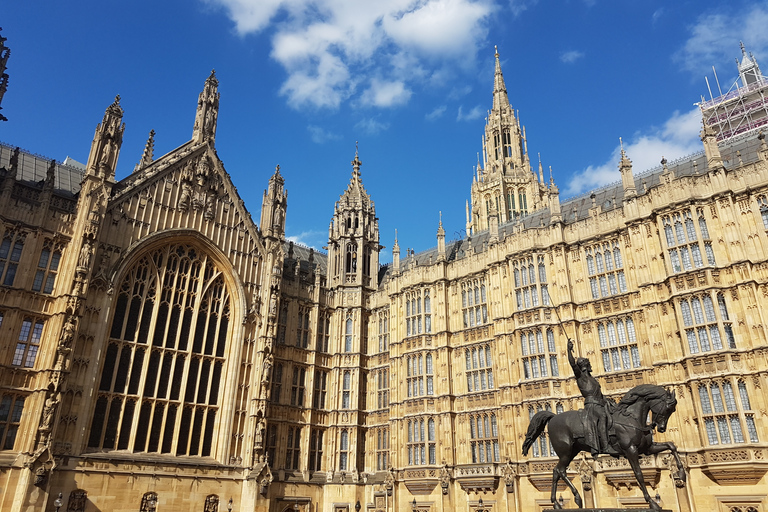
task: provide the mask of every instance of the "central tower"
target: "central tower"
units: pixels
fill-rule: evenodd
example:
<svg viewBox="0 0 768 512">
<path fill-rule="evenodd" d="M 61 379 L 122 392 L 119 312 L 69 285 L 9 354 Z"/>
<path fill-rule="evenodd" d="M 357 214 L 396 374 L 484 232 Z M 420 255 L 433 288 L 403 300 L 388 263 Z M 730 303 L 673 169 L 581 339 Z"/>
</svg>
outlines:
<svg viewBox="0 0 768 512">
<path fill-rule="evenodd" d="M 329 242 L 328 251 L 329 273 L 328 287 L 332 289 L 341 287 L 346 288 L 363 289 L 371 292 L 376 290 L 378 285 L 379 233 L 374 204 L 363 185 L 360 172 L 361 162 L 356 151 L 352 165 L 353 169 L 350 183 L 336 204 L 334 215 L 329 228 Z"/>
<path fill-rule="evenodd" d="M 501 68 L 498 51 L 496 51 L 492 110 L 487 114 L 485 131 L 482 141 L 482 164 L 478 161 L 471 192 L 471 208 L 467 213 L 467 231 L 471 233 L 489 229 L 492 220 L 502 223 L 511 221 L 541 207 L 543 203 L 543 195 L 546 190 L 540 164 L 538 179 L 531 169 L 527 148 L 525 128 L 521 126 L 510 104 Z"/>
</svg>

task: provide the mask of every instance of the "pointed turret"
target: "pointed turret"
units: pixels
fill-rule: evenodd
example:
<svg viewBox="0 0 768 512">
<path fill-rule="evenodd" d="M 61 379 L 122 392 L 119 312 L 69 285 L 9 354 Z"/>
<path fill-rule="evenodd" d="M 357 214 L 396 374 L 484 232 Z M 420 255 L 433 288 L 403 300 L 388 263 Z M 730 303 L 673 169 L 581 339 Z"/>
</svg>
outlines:
<svg viewBox="0 0 768 512">
<path fill-rule="evenodd" d="M 563 221 L 561 210 L 561 206 L 559 196 L 559 189 L 556 185 L 552 176 L 552 171 L 550 166 L 549 200 L 549 203 L 551 224 L 559 223 Z"/>
<path fill-rule="evenodd" d="M 392 251 L 393 259 L 393 272 L 398 273 L 400 269 L 400 247 L 398 241 L 397 234 L 397 230 L 395 230 L 395 238 Z"/>
<path fill-rule="evenodd" d="M 153 161 L 154 142 L 155 132 L 153 128 L 149 133 L 149 136 L 142 155 L 140 162 L 136 164 L 133 172 L 136 172 L 150 165 Z"/>
<path fill-rule="evenodd" d="M 619 169 L 621 174 L 624 197 L 625 201 L 630 199 L 636 196 L 636 190 L 631 161 L 628 157 L 623 147 L 623 142 L 620 137 L 620 142 L 621 152 L 620 150 L 621 158 L 619 164 Z"/>
<path fill-rule="evenodd" d="M 437 233 L 438 255 L 438 261 L 444 261 L 446 257 L 445 244 L 445 231 L 442 224 L 442 212 L 440 212 L 440 216 L 438 229 Z"/>
<path fill-rule="evenodd" d="M 261 213 L 260 228 L 264 235 L 282 239 L 284 235 L 285 225 L 285 214 L 287 210 L 287 192 L 284 188 L 285 181 L 283 177 L 280 173 L 280 166 L 277 165 L 274 173 L 270 179 L 268 185 L 268 189 L 264 191 Z"/>
<path fill-rule="evenodd" d="M 205 82 L 203 91 L 200 93 L 198 103 L 192 140 L 199 143 L 205 141 L 214 142 L 217 125 L 217 120 L 219 104 L 218 81 L 215 75 L 215 70 L 213 70 Z"/>
<path fill-rule="evenodd" d="M 114 181 L 115 172 L 125 126 L 122 122 L 123 110 L 119 103 L 121 97 L 117 95 L 113 103 L 106 109 L 103 120 L 97 127 L 88 160 L 86 174 Z"/>
<path fill-rule="evenodd" d="M 330 281 L 330 286 L 359 286 L 375 288 L 377 286 L 379 247 L 378 220 L 376 217 L 374 204 L 363 185 L 360 170 L 362 164 L 356 148 L 355 157 L 351 163 L 353 168 L 351 180 L 336 205 L 329 238 L 329 252 L 328 261 L 332 263 Z"/>
</svg>

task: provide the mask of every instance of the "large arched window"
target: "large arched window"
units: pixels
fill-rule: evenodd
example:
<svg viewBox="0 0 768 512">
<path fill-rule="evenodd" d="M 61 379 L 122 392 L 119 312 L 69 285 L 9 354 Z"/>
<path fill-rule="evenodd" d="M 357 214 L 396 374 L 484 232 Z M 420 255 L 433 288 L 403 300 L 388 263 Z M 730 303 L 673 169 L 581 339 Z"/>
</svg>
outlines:
<svg viewBox="0 0 768 512">
<path fill-rule="evenodd" d="M 215 422 L 219 404 L 230 311 L 230 298 L 221 272 L 206 254 L 187 244 L 168 244 L 145 255 L 129 269 L 118 288 L 110 334 L 105 352 L 97 400 L 90 431 L 88 446 L 95 449 L 211 456 Z"/>
</svg>

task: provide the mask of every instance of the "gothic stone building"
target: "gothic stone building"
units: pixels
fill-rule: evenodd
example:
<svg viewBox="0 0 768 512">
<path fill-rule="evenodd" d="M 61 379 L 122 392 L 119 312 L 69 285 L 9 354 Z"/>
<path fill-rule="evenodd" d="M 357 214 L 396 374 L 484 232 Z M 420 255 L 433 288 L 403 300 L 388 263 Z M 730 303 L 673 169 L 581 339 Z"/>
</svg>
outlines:
<svg viewBox="0 0 768 512">
<path fill-rule="evenodd" d="M 360 159 L 355 155 L 350 183 L 334 206 L 326 254 L 285 242 L 287 195 L 279 168 L 268 180 L 258 224 L 252 218 L 214 150 L 219 98 L 217 79 L 212 73 L 199 97 L 191 141 L 154 159 L 152 133 L 136 170 L 119 182 L 114 175 L 124 129 L 118 97 L 97 126 L 87 164 L 49 161 L 4 145 L 0 152 L 0 510 L 165 511 L 353 512 L 538 511 L 547 506 L 554 457 L 545 435 L 524 458 L 520 449 L 530 416 L 540 410 L 567 411 L 583 405 L 564 352 L 569 337 L 575 340 L 578 354 L 591 359 L 606 394 L 616 399 L 641 382 L 674 388 L 680 404 L 667 432 L 655 436 L 680 446 L 688 484 L 674 478 L 668 454 L 642 459 L 643 474 L 664 507 L 682 511 L 768 512 L 768 345 L 763 317 L 768 306 L 768 144 L 756 128 L 729 138 L 706 122 L 702 130 L 703 152 L 637 175 L 622 150 L 620 183 L 562 203 L 555 183 L 531 168 L 524 131 L 510 105 L 497 55 L 492 106 L 483 137 L 483 158 L 472 184 L 465 239 L 448 242 L 439 224 L 435 249 L 402 257 L 396 240 L 391 265 L 379 265 L 380 237 L 374 203 L 362 184 Z M 585 454 L 573 463 L 570 474 L 589 506 L 630 507 L 642 504 L 630 470 L 623 460 Z M 574 506 L 571 493 L 561 492 L 567 505 Z"/>
</svg>

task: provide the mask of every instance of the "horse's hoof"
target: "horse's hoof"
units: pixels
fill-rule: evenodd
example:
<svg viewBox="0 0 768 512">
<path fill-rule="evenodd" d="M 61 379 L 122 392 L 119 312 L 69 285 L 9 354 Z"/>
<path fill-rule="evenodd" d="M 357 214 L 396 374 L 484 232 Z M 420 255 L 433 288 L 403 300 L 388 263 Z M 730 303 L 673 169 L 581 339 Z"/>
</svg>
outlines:
<svg viewBox="0 0 768 512">
<path fill-rule="evenodd" d="M 563 509 L 563 507 L 559 502 L 555 501 L 554 503 L 553 501 L 553 509 Z"/>
</svg>

